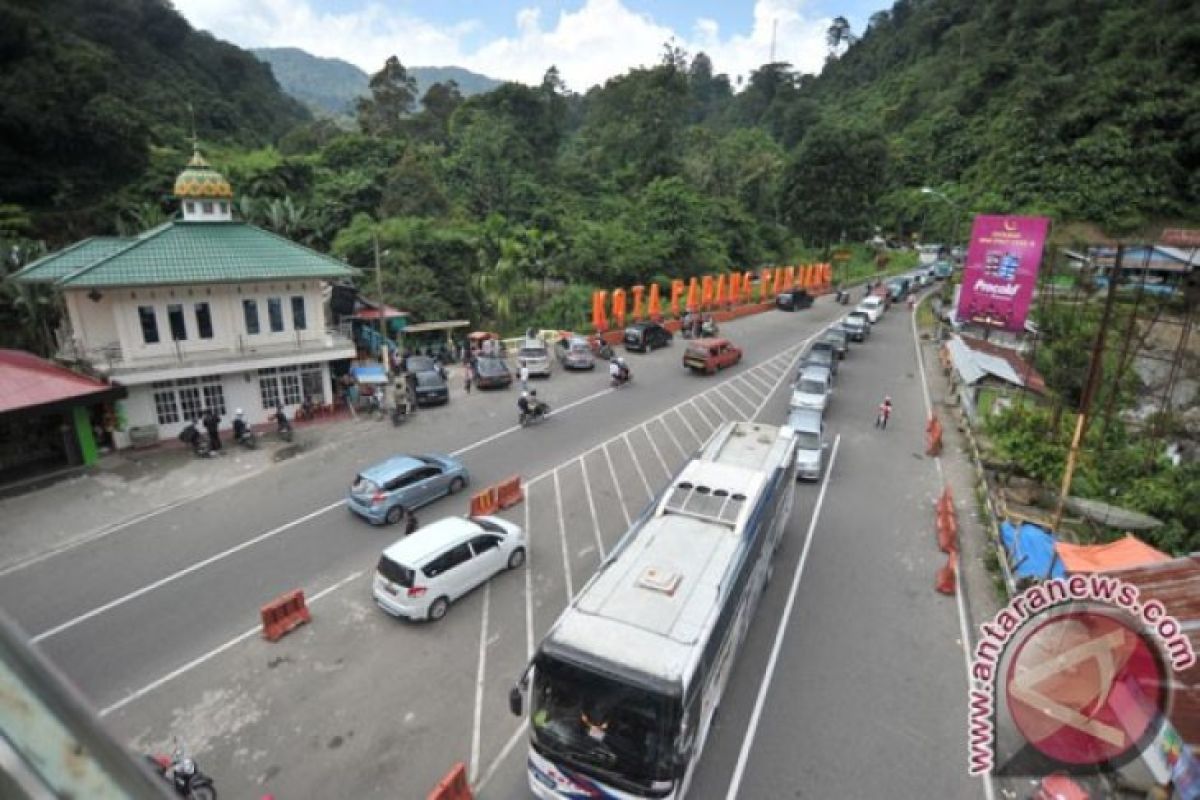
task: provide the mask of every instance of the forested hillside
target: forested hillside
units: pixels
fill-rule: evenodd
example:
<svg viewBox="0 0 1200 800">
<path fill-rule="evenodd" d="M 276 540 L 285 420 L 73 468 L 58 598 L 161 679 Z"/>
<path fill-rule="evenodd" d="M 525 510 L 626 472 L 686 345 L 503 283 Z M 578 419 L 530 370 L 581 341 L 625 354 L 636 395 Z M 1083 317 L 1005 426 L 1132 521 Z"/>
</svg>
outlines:
<svg viewBox="0 0 1200 800">
<path fill-rule="evenodd" d="M 270 65 L 276 78 L 285 92 L 319 112 L 336 117 L 352 111 L 356 99 L 368 94 L 369 76 L 356 66 L 340 59 L 319 57 L 297 48 L 258 48 L 251 51 L 261 60 Z M 426 67 L 417 66 L 409 68 L 409 74 L 416 80 L 418 94 L 437 83 L 455 82 L 464 96 L 482 93 L 498 87 L 502 82 L 459 67 Z"/>
<path fill-rule="evenodd" d="M 64 233 L 87 234 L 96 225 L 110 225 L 120 202 L 115 193 L 148 170 L 153 146 L 182 147 L 193 129 L 189 109 L 194 109 L 195 125 L 205 138 L 243 146 L 266 145 L 309 116 L 300 104 L 280 92 L 268 68 L 243 50 L 196 31 L 164 0 L 0 0 L 0 202 L 23 205 Z"/>
<path fill-rule="evenodd" d="M 839 19 L 829 31 L 830 58 L 821 76 L 799 75 L 786 64 L 764 64 L 738 93 L 706 55 L 665 47 L 658 65 L 629 71 L 580 96 L 567 91 L 552 66 L 539 86 L 509 85 L 469 98 L 451 83 L 422 88 L 395 57 L 372 77 L 354 112 L 358 130 L 346 131 L 327 120 L 301 122 L 305 112 L 279 92 L 266 67 L 244 52 L 194 31 L 162 0 L 72 0 L 51 4 L 1 0 L 0 195 L 12 231 L 59 246 L 85 234 L 149 226 L 174 210 L 169 183 L 188 155 L 188 102 L 210 160 L 232 178 L 244 217 L 361 265 L 369 260 L 373 234 L 384 242 L 387 298 L 426 318 L 446 315 L 491 319 L 501 325 L 536 314 L 559 323 L 564 309 L 583 309 L 587 288 L 795 260 L 802 251 L 882 234 L 945 240 L 975 212 L 1042 212 L 1120 232 L 1163 218 L 1195 219 L 1200 208 L 1200 5 L 1180 0 L 1141 3 L 1113 0 L 903 0 L 875 17 L 860 38 Z M 921 193 L 927 184 L 945 196 Z"/>
</svg>

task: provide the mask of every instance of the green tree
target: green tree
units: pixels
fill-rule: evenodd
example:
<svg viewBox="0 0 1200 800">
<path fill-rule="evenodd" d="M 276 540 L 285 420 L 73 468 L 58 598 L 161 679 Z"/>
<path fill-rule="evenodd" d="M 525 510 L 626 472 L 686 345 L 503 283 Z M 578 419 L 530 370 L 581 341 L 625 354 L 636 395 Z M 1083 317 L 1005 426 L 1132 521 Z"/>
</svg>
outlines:
<svg viewBox="0 0 1200 800">
<path fill-rule="evenodd" d="M 784 216 L 794 230 L 812 244 L 824 247 L 840 241 L 866 238 L 873 228 L 875 207 L 883 186 L 887 160 L 887 146 L 881 135 L 874 131 L 825 123 L 811 130 L 789 157 L 783 172 L 780 203 Z"/>
<path fill-rule="evenodd" d="M 369 85 L 371 96 L 359 98 L 355 106 L 360 129 L 365 133 L 381 137 L 397 136 L 403 133 L 405 121 L 413 112 L 417 97 L 417 83 L 394 54 L 386 60 L 384 67 L 370 78 Z"/>
</svg>

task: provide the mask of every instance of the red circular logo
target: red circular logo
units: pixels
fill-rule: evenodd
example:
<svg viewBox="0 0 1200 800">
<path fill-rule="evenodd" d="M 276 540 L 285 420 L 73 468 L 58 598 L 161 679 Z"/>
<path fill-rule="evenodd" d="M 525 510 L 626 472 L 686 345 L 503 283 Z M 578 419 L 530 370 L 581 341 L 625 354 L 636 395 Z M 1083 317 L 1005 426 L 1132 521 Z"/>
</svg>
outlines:
<svg viewBox="0 0 1200 800">
<path fill-rule="evenodd" d="M 1165 709 L 1167 693 L 1163 668 L 1155 648 L 1139 631 L 1115 616 L 1097 611 L 1076 611 L 1042 621 L 1025 636 L 1012 655 L 1006 678 L 1007 704 L 1014 723 L 1026 740 L 1043 754 L 1071 766 L 1095 765 L 1131 755 Z"/>
</svg>

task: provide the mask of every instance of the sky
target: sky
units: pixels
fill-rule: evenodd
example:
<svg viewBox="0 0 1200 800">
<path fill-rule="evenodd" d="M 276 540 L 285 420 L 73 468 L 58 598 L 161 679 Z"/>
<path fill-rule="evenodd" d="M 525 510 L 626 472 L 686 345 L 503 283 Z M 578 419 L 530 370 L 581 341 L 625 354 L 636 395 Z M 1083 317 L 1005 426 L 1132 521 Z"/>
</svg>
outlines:
<svg viewBox="0 0 1200 800">
<path fill-rule="evenodd" d="M 806 72 L 819 72 L 826 56 L 825 33 L 833 16 L 846 16 L 856 34 L 862 32 L 871 13 L 891 6 L 890 0 L 494 0 L 438 0 L 432 3 L 415 0 L 173 0 L 174 6 L 195 26 L 242 47 L 298 47 L 315 55 L 343 59 L 370 73 L 377 71 L 389 55 L 396 54 L 406 66 L 460 66 L 499 79 L 537 84 L 549 66 L 556 65 L 568 87 L 580 92 L 634 67 L 658 63 L 665 42 L 672 40 L 690 55 L 703 51 L 712 58 L 715 71 L 725 73 L 735 80 L 770 60 L 773 29 L 775 36 L 775 58 Z"/>
</svg>

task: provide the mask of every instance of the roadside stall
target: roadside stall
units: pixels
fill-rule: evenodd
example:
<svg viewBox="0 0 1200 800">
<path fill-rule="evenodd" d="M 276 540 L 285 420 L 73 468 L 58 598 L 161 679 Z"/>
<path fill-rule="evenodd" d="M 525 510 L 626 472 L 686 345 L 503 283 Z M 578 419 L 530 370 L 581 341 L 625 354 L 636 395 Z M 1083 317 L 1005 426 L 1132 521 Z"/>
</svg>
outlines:
<svg viewBox="0 0 1200 800">
<path fill-rule="evenodd" d="M 468 328 L 470 324 L 468 320 L 446 320 L 419 323 L 408 325 L 403 332 L 403 349 L 407 351 L 420 352 L 428 351 L 429 356 L 437 357 L 444 363 L 456 363 L 461 357 L 460 349 L 453 340 L 455 331 Z"/>
</svg>

